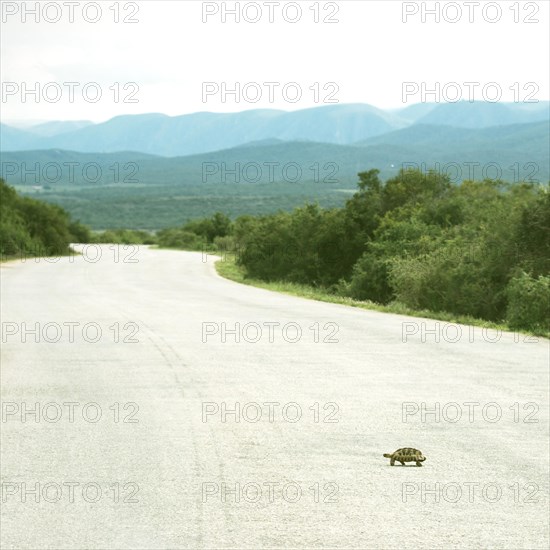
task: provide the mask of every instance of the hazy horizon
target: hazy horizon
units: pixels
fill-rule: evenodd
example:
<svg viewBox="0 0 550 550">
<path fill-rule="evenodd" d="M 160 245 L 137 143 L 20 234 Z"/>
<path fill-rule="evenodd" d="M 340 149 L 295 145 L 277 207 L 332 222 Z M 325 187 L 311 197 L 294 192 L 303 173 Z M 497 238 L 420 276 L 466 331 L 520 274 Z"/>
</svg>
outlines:
<svg viewBox="0 0 550 550">
<path fill-rule="evenodd" d="M 168 114 L 161 111 L 147 111 L 136 113 L 117 114 L 104 120 L 92 120 L 80 118 L 48 119 L 0 119 L 0 123 L 13 127 L 24 128 L 29 128 L 36 125 L 59 122 L 84 122 L 94 124 L 101 124 L 120 116 L 133 116 L 156 115 L 166 116 L 172 118 L 202 113 L 217 114 L 237 114 L 246 112 L 261 111 L 266 111 L 293 112 L 310 109 L 329 107 L 331 105 L 315 105 L 310 107 L 291 109 L 276 108 L 272 107 L 243 109 L 239 111 L 205 110 L 200 111 L 184 112 L 177 114 Z M 443 103 L 425 103 L 419 102 L 395 108 L 383 108 L 368 102 L 357 102 L 355 103 L 340 103 L 332 105 L 334 106 L 345 106 L 358 105 L 372 107 L 381 111 L 389 113 L 397 113 L 409 107 L 431 104 L 435 107 Z M 525 104 L 521 107 L 525 108 L 542 109 L 550 103 L 549 99 L 539 100 L 537 103 Z M 495 103 L 506 105 L 518 105 L 513 102 L 500 101 Z M 461 103 L 469 103 L 466 100 Z M 481 101 L 474 103 L 485 103 Z"/>
</svg>

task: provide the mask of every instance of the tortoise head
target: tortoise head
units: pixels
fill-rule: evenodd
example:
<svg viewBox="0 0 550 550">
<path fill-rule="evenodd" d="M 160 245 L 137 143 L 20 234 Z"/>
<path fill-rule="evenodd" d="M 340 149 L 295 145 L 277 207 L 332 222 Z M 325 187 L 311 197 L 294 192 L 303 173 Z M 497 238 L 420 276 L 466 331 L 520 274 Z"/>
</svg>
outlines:
<svg viewBox="0 0 550 550">
<path fill-rule="evenodd" d="M 423 454 L 422 457 L 417 460 L 421 462 L 422 462 L 426 460 L 426 458 Z"/>
</svg>

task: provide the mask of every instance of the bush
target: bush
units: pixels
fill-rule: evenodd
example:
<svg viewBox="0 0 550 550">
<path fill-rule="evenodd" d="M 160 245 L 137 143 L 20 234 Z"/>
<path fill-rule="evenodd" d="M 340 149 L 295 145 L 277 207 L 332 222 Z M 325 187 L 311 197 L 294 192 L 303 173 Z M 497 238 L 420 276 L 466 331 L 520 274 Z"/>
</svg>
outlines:
<svg viewBox="0 0 550 550">
<path fill-rule="evenodd" d="M 141 230 L 119 229 L 110 229 L 97 234 L 93 238 L 93 242 L 98 243 L 109 243 L 130 245 L 149 244 L 156 244 L 157 241 L 155 236 L 146 231 Z M 87 241 L 78 241 L 81 242 L 90 242 L 89 240 Z"/>
<path fill-rule="evenodd" d="M 39 248 L 39 243 L 33 240 L 25 229 L 18 224 L 12 223 L 6 223 L 4 218 L 0 224 L 0 254 L 2 258 L 14 256 L 18 255 L 25 256 L 29 254 L 34 250 Z"/>
<path fill-rule="evenodd" d="M 67 213 L 60 207 L 33 199 L 19 196 L 14 189 L 8 186 L 4 180 L 0 179 L 0 253 L 2 257 L 19 255 L 24 256 L 37 256 L 60 255 L 68 253 L 72 237 L 71 228 L 71 222 Z"/>
<path fill-rule="evenodd" d="M 201 250 L 205 239 L 190 231 L 180 228 L 173 228 L 160 231 L 157 236 L 157 241 L 159 246 L 169 248 L 176 248 L 190 250 Z"/>
<path fill-rule="evenodd" d="M 223 237 L 229 235 L 231 228 L 231 222 L 230 218 L 221 212 L 217 212 L 211 217 L 197 220 L 193 220 L 185 224 L 182 229 L 200 236 L 207 240 L 210 245 L 214 240 L 217 237 Z"/>
<path fill-rule="evenodd" d="M 70 222 L 69 229 L 72 242 L 77 243 L 87 243 L 91 242 L 92 238 L 90 230 L 85 226 L 78 221 Z"/>
<path fill-rule="evenodd" d="M 500 298 L 499 287 L 492 284 L 489 278 L 483 274 L 479 267 L 460 258 L 456 260 L 445 256 L 445 249 L 414 258 L 396 258 L 391 262 L 390 273 L 390 283 L 394 291 L 396 300 L 414 309 L 427 309 L 438 312 L 447 312 L 487 319 L 496 321 L 500 319 L 499 310 Z"/>
<path fill-rule="evenodd" d="M 393 295 L 392 290 L 388 283 L 388 259 L 378 257 L 374 254 L 367 252 L 358 260 L 354 267 L 351 279 L 349 284 L 344 284 L 340 287 L 346 295 L 358 300 L 368 300 L 384 304 L 390 302 Z"/>
<path fill-rule="evenodd" d="M 550 194 L 547 190 L 541 189 L 537 200 L 525 206 L 518 226 L 517 235 L 518 249 L 521 256 L 523 270 L 533 275 L 545 275 L 550 273 Z"/>
<path fill-rule="evenodd" d="M 409 208 L 401 208 L 392 213 L 387 213 L 382 219 L 371 240 L 366 243 L 366 252 L 362 255 L 354 266 L 348 290 L 351 297 L 360 300 L 369 300 L 380 303 L 389 303 L 394 297 L 394 290 L 389 280 L 390 270 L 395 261 L 401 258 L 407 260 L 435 247 L 435 240 L 441 228 L 427 225 L 419 219 L 416 210 Z"/>
<path fill-rule="evenodd" d="M 215 251 L 221 254 L 234 254 L 237 252 L 236 243 L 234 238 L 229 236 L 225 236 L 221 237 L 219 236 L 214 238 L 214 242 L 213 243 Z"/>
<path fill-rule="evenodd" d="M 513 277 L 507 287 L 508 301 L 507 317 L 510 328 L 515 329 L 540 330 L 546 332 L 550 330 L 550 276 L 539 276 L 535 278 L 523 271 L 519 276 Z"/>
</svg>

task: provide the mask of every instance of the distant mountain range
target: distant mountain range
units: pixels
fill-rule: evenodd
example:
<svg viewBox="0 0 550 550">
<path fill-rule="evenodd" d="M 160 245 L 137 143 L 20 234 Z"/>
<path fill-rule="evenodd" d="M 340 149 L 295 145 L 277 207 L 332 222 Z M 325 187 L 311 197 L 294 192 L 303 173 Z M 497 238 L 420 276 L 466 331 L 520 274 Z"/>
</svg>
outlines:
<svg viewBox="0 0 550 550">
<path fill-rule="evenodd" d="M 20 191 L 63 206 L 74 217 L 96 229 L 119 227 L 154 229 L 178 225 L 187 220 L 223 211 L 232 216 L 289 210 L 311 200 L 327 208 L 342 206 L 357 188 L 357 173 L 377 167 L 383 180 L 395 176 L 404 165 L 447 172 L 453 181 L 499 177 L 509 182 L 526 181 L 550 182 L 550 122 L 548 102 L 537 104 L 417 104 L 390 113 L 367 105 L 335 105 L 297 111 L 257 110 L 228 114 L 202 113 L 173 117 L 160 114 L 121 116 L 97 125 L 88 121 L 56 121 L 23 128 L 0 125 L 0 175 Z"/>
<path fill-rule="evenodd" d="M 491 128 L 546 122 L 550 121 L 550 102 L 542 102 L 531 104 L 513 103 L 460 102 L 443 104 L 416 104 L 399 110 L 387 111 L 365 104 L 345 104 L 331 105 L 289 112 L 269 109 L 244 111 L 237 113 L 212 113 L 204 112 L 172 117 L 162 114 L 150 114 L 118 116 L 103 123 L 95 124 L 88 121 L 53 121 L 22 129 L 0 123 L 0 151 L 28 151 L 49 149 L 68 150 L 83 153 L 112 153 L 128 151 L 171 157 L 194 155 L 233 148 L 254 142 L 270 143 L 264 140 L 280 140 L 286 142 L 306 141 L 342 145 L 388 145 L 412 147 L 411 152 L 417 151 L 416 139 L 424 140 L 425 145 L 444 147 L 434 135 L 446 139 L 445 146 L 470 146 L 476 138 L 476 145 L 492 153 L 498 153 L 498 146 L 490 140 L 500 139 L 501 131 L 505 134 L 511 132 L 508 146 L 522 146 L 516 130 L 491 130 Z M 471 132 L 487 128 L 487 134 Z M 524 129 L 530 137 L 534 127 Z M 445 127 L 455 127 L 456 131 L 451 132 Z M 470 129 L 469 133 L 459 129 Z"/>
<path fill-rule="evenodd" d="M 296 169 L 289 165 L 294 164 L 302 171 L 298 182 L 325 183 L 351 189 L 355 188 L 358 172 L 374 168 L 381 169 L 383 179 L 394 176 L 402 166 L 418 166 L 423 169 L 438 168 L 445 171 L 457 182 L 469 178 L 496 177 L 498 173 L 496 166 L 502 171 L 501 178 L 510 182 L 529 178 L 546 183 L 550 178 L 549 154 L 550 144 L 550 122 L 536 122 L 476 129 L 417 124 L 349 145 L 308 141 L 287 141 L 271 138 L 217 151 L 178 157 L 164 157 L 136 152 L 102 153 L 83 153 L 55 149 L 31 151 L 3 152 L 1 156 L 2 175 L 13 185 L 85 186 L 130 183 L 150 185 L 211 185 L 242 183 L 265 184 L 295 179 Z M 89 172 L 90 178 L 83 177 L 83 168 L 88 162 L 100 165 L 101 176 L 96 183 L 94 169 Z M 37 162 L 42 176 L 50 162 L 53 168 L 46 175 L 51 181 L 41 178 L 37 181 L 32 173 Z M 67 167 L 70 162 L 75 166 L 73 179 Z M 287 178 L 282 172 L 285 166 L 289 167 Z M 27 172 L 26 178 L 21 175 L 23 166 Z M 54 169 L 61 166 L 59 178 Z M 469 172 L 468 163 L 471 163 L 473 173 Z"/>
</svg>

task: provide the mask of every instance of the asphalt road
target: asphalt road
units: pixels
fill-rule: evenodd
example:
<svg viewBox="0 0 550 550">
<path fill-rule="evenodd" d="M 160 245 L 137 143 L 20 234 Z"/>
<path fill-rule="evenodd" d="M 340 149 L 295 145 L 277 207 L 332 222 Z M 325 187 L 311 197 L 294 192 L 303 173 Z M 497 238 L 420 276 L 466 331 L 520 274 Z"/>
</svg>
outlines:
<svg viewBox="0 0 550 550">
<path fill-rule="evenodd" d="M 1 431 L 2 503 L 1 548 L 33 549 L 326 548 L 351 549 L 461 548 L 540 549 L 549 547 L 548 511 L 549 341 L 519 336 L 306 300 L 233 283 L 216 276 L 212 260 L 195 253 L 102 247 L 98 262 L 92 247 L 76 258 L 5 263 L 0 267 L 2 299 L 2 418 Z M 413 465 L 391 467 L 382 454 L 409 446 L 420 449 L 427 458 L 422 469 Z"/>
</svg>

